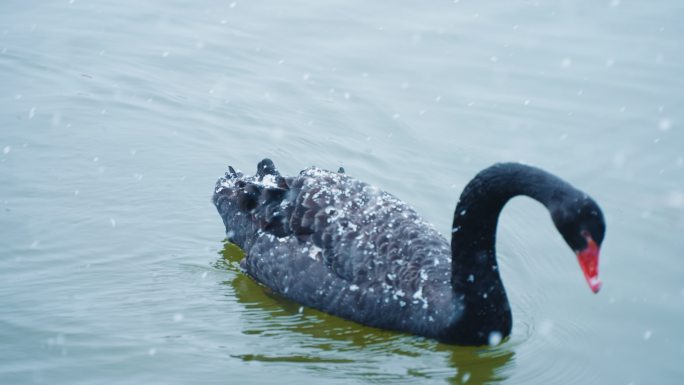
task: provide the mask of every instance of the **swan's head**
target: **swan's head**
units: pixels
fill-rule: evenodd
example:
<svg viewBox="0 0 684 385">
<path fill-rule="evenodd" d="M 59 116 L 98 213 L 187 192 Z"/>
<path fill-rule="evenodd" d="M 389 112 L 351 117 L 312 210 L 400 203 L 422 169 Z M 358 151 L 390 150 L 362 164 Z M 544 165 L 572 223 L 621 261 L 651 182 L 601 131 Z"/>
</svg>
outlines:
<svg viewBox="0 0 684 385">
<path fill-rule="evenodd" d="M 606 228 L 602 211 L 593 199 L 583 194 L 579 197 L 565 200 L 550 212 L 555 225 L 567 243 L 577 256 L 580 266 L 591 289 L 596 294 L 602 285 L 598 275 L 599 255 L 600 247 L 604 238 Z"/>
</svg>

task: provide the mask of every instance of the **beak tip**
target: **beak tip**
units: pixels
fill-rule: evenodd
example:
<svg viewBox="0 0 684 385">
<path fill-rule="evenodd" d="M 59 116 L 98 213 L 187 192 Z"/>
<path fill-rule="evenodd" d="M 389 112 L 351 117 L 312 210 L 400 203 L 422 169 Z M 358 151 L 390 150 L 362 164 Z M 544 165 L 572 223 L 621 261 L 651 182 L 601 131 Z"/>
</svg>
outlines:
<svg viewBox="0 0 684 385">
<path fill-rule="evenodd" d="M 589 285 L 593 293 L 596 294 L 599 292 L 602 286 L 602 282 L 598 278 L 594 278 L 589 280 Z"/>
</svg>

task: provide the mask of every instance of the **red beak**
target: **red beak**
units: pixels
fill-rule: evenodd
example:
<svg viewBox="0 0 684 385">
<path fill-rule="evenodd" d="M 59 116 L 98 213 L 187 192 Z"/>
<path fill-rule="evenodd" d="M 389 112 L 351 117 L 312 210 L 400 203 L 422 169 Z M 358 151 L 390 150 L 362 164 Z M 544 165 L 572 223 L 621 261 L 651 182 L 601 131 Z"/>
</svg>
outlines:
<svg viewBox="0 0 684 385">
<path fill-rule="evenodd" d="M 580 266 L 589 285 L 592 291 L 596 293 L 601 289 L 601 282 L 598 276 L 599 252 L 599 248 L 592 238 L 588 235 L 586 235 L 587 244 L 586 248 L 577 252 L 577 256 Z"/>
</svg>

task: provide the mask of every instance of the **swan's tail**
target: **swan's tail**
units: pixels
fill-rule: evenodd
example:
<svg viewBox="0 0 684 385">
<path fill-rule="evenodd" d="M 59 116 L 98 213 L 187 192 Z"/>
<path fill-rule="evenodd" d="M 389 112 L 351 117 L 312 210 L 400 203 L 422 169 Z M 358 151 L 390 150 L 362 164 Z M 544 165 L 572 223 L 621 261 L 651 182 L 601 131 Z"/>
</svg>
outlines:
<svg viewBox="0 0 684 385">
<path fill-rule="evenodd" d="M 269 159 L 263 159 L 257 166 L 256 175 L 246 175 L 230 166 L 224 177 L 219 178 L 216 184 L 213 196 L 213 201 L 224 222 L 228 239 L 242 247 L 247 246 L 246 242 L 255 232 L 264 231 L 279 236 L 286 235 L 289 231 L 287 220 L 291 211 L 291 205 L 285 202 L 289 188 L 286 180 L 281 176 L 273 162 Z"/>
</svg>

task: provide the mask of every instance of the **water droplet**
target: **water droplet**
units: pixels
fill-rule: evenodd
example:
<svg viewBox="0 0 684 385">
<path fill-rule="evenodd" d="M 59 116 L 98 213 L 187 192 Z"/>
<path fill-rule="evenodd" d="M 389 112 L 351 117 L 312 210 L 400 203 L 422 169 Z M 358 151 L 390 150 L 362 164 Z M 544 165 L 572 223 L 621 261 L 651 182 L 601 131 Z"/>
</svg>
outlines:
<svg viewBox="0 0 684 385">
<path fill-rule="evenodd" d="M 673 208 L 684 208 L 684 192 L 680 191 L 673 191 L 669 193 L 666 201 L 666 205 Z"/>
<path fill-rule="evenodd" d="M 670 120 L 666 118 L 664 118 L 660 120 L 658 126 L 660 130 L 665 132 L 670 130 L 672 126 L 672 124 Z"/>
<path fill-rule="evenodd" d="M 499 345 L 502 339 L 502 334 L 498 331 L 492 331 L 489 335 L 488 341 L 490 346 L 494 346 Z"/>
<path fill-rule="evenodd" d="M 6 146 L 5 146 L 3 150 L 3 154 L 7 154 L 11 151 L 11 147 L 8 145 Z"/>
<path fill-rule="evenodd" d="M 643 335 L 643 339 L 645 340 L 649 340 L 652 336 L 652 331 L 650 330 L 646 330 Z"/>
<path fill-rule="evenodd" d="M 173 320 L 175 322 L 179 322 L 183 320 L 184 319 L 184 315 L 180 313 L 176 313 L 175 315 L 174 313 Z"/>
</svg>

